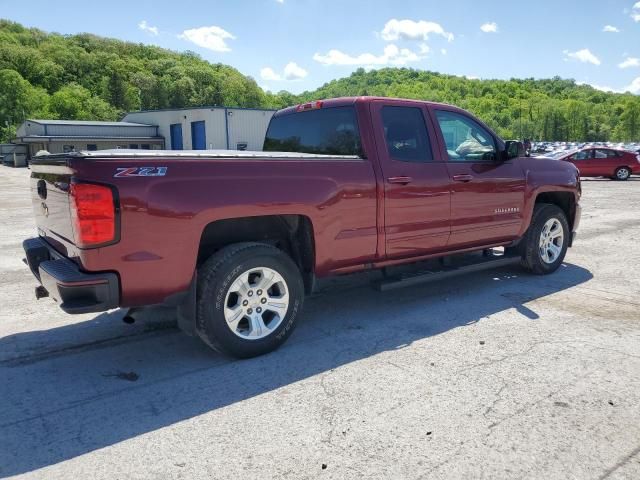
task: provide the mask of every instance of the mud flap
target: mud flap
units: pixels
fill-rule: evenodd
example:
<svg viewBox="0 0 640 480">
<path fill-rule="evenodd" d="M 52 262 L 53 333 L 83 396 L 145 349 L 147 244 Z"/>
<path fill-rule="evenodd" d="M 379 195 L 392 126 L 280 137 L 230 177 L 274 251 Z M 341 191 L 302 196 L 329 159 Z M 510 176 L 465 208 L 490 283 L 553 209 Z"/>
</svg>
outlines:
<svg viewBox="0 0 640 480">
<path fill-rule="evenodd" d="M 180 330 L 190 336 L 195 336 L 196 332 L 196 302 L 197 280 L 197 275 L 194 275 L 187 294 L 177 307 L 177 323 Z"/>
</svg>

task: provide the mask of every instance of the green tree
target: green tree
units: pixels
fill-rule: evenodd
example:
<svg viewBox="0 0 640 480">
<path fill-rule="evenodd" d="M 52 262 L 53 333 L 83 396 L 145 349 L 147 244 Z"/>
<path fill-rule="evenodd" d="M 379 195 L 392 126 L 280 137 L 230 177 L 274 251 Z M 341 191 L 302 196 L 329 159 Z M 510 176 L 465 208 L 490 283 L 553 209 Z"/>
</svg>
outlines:
<svg viewBox="0 0 640 480">
<path fill-rule="evenodd" d="M 117 120 L 117 114 L 116 109 L 100 98 L 96 96 L 92 96 L 90 91 L 80 85 L 72 83 L 62 88 L 51 96 L 50 105 L 51 112 L 59 118 L 66 119 L 98 120 L 107 121 Z"/>
</svg>

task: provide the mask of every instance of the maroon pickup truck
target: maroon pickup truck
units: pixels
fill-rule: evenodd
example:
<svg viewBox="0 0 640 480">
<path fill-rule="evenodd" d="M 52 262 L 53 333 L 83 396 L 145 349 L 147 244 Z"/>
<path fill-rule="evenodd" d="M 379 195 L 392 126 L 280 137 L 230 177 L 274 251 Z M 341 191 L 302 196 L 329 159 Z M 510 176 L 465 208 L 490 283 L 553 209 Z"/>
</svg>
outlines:
<svg viewBox="0 0 640 480">
<path fill-rule="evenodd" d="M 580 183 L 577 169 L 570 163 L 524 157 L 521 143 L 502 141 L 491 129 L 465 111 L 450 105 L 397 99 L 358 97 L 313 102 L 281 110 L 271 118 L 262 152 L 214 151 L 98 151 L 45 156 L 32 160 L 31 188 L 38 236 L 24 242 L 27 262 L 40 283 L 35 296 L 52 296 L 67 313 L 97 312 L 120 307 L 135 308 L 159 304 L 177 307 L 178 324 L 186 332 L 200 336 L 210 347 L 235 357 L 249 357 L 269 352 L 283 343 L 295 327 L 304 299 L 322 277 L 374 269 L 387 273 L 397 265 L 437 258 L 461 258 L 459 254 L 505 247 L 503 256 L 491 256 L 489 264 L 515 260 L 537 275 L 556 271 L 573 239 L 580 220 Z M 455 268 L 443 260 L 442 274 L 449 275 Z M 476 268 L 473 262 L 459 268 Z"/>
</svg>

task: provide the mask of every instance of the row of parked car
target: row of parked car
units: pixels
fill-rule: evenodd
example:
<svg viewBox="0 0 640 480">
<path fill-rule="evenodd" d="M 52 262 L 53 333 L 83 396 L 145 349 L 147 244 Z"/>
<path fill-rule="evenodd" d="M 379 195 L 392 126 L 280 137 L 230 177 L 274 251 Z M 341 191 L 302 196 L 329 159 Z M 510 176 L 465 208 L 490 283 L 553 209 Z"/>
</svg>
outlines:
<svg viewBox="0 0 640 480">
<path fill-rule="evenodd" d="M 554 152 L 580 149 L 587 148 L 606 148 L 627 151 L 636 153 L 640 153 L 640 143 L 631 142 L 627 143 L 601 142 L 532 142 L 530 150 L 532 156 L 543 155 Z"/>
</svg>

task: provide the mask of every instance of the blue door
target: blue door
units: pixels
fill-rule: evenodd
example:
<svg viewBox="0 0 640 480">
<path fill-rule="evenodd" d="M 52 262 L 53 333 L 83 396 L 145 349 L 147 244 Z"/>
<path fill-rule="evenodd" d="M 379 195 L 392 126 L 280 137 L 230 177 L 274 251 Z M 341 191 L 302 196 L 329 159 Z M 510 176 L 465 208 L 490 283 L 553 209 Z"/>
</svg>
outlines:
<svg viewBox="0 0 640 480">
<path fill-rule="evenodd" d="M 170 132 L 171 150 L 183 150 L 183 143 L 182 124 L 178 123 L 179 124 L 170 124 Z"/>
<path fill-rule="evenodd" d="M 192 150 L 206 150 L 205 121 L 197 121 L 195 122 L 191 122 Z"/>
</svg>

